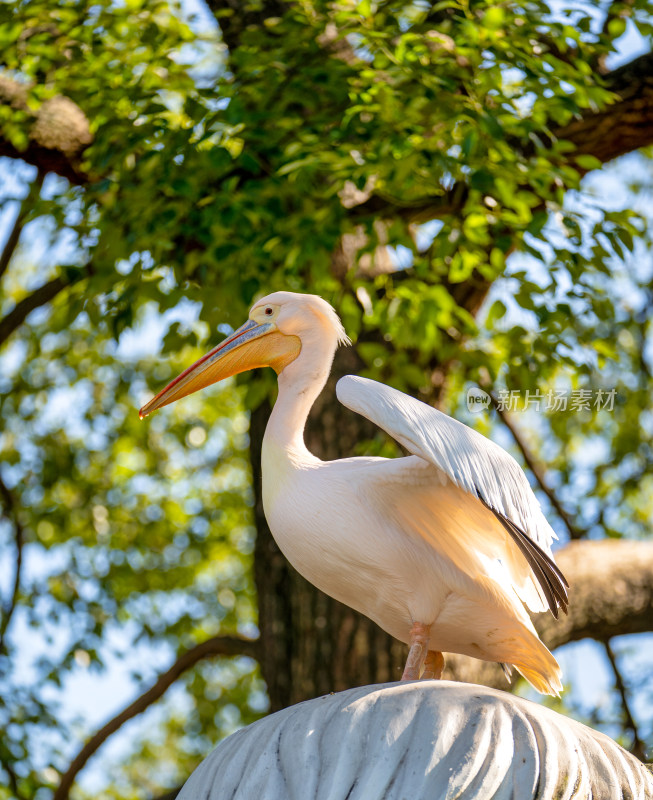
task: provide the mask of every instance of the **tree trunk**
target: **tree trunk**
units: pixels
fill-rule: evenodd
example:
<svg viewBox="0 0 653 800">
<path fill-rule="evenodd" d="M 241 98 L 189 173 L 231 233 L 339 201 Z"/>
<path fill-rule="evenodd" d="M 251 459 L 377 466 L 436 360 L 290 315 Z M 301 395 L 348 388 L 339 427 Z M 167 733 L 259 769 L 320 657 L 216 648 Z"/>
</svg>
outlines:
<svg viewBox="0 0 653 800">
<path fill-rule="evenodd" d="M 255 518 L 257 533 L 255 552 L 255 581 L 257 586 L 261 643 L 261 669 L 268 688 L 272 711 L 324 694 L 357 686 L 397 680 L 401 675 L 407 650 L 404 645 L 386 634 L 372 621 L 320 592 L 293 569 L 282 554 L 271 535 L 263 511 L 261 488 L 261 445 L 270 410 L 269 404 L 265 403 L 251 414 L 250 444 L 255 493 Z M 325 460 L 350 456 L 354 444 L 373 437 L 377 432 L 375 427 L 339 404 L 335 398 L 335 383 L 340 376 L 360 370 L 359 359 L 353 347 L 338 351 L 331 378 L 311 413 L 305 439 L 310 450 Z"/>
</svg>

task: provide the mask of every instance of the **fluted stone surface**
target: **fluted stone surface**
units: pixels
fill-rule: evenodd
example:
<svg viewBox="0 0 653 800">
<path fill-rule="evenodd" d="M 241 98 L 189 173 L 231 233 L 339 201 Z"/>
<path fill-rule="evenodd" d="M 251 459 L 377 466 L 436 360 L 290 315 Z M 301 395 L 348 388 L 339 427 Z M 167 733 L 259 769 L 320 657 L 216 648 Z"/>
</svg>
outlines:
<svg viewBox="0 0 653 800">
<path fill-rule="evenodd" d="M 177 800 L 406 800 L 628 800 L 652 800 L 653 778 L 643 765 L 608 737 L 537 704 L 482 686 L 442 681 L 408 683 L 392 683 L 354 689 L 308 701 L 276 713 L 228 737 L 198 767 L 180 793 Z"/>
</svg>

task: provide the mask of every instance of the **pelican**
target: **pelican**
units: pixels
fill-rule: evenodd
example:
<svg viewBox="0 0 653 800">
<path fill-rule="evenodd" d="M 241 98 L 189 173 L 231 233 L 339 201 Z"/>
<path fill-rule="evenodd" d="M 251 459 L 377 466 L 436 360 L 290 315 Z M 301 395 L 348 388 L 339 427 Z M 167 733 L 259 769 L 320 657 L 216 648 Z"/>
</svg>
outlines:
<svg viewBox="0 0 653 800">
<path fill-rule="evenodd" d="M 325 385 L 337 346 L 350 343 L 335 310 L 319 296 L 276 291 L 253 305 L 246 323 L 172 381 L 139 411 L 141 417 L 222 379 L 258 367 L 271 366 L 278 374 L 278 395 L 261 445 L 264 512 L 275 540 L 292 565 L 317 588 L 370 618 L 389 634 L 410 646 L 402 681 L 441 677 L 445 652 L 458 653 L 502 664 L 508 677 L 513 666 L 541 693 L 556 695 L 562 690 L 560 666 L 538 637 L 525 606 L 534 612 L 567 610 L 567 582 L 553 560 L 550 546 L 555 535 L 517 462 L 499 446 L 458 421 L 393 388 L 359 376 L 344 376 L 335 387 L 339 402 L 378 425 L 412 454 L 401 458 L 356 457 L 323 462 L 305 447 L 304 426 L 313 403 Z"/>
</svg>

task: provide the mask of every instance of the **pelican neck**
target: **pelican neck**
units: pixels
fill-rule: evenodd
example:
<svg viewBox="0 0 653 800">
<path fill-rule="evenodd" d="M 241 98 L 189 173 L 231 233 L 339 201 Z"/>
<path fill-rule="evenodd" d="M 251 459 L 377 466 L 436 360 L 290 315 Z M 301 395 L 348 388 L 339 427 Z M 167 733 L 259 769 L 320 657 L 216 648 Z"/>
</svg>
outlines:
<svg viewBox="0 0 653 800">
<path fill-rule="evenodd" d="M 304 440 L 304 432 L 307 419 L 313 404 L 326 384 L 336 346 L 328 337 L 316 338 L 308 341 L 302 340 L 302 348 L 298 357 L 286 367 L 278 376 L 278 396 L 268 422 L 263 442 L 273 443 L 287 452 L 306 457 L 315 458 L 306 447 Z"/>
</svg>

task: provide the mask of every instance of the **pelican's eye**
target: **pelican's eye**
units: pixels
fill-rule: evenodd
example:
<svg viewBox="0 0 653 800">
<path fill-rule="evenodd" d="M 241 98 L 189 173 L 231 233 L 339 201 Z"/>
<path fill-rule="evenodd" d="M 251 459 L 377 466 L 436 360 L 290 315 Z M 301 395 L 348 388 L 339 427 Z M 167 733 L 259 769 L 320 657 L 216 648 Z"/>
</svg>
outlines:
<svg viewBox="0 0 653 800">
<path fill-rule="evenodd" d="M 270 307 L 266 307 L 264 313 L 268 316 L 272 316 L 273 314 L 273 309 Z"/>
</svg>

